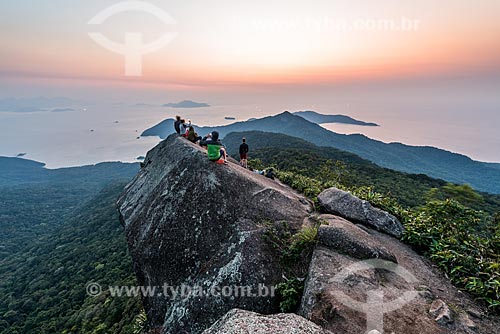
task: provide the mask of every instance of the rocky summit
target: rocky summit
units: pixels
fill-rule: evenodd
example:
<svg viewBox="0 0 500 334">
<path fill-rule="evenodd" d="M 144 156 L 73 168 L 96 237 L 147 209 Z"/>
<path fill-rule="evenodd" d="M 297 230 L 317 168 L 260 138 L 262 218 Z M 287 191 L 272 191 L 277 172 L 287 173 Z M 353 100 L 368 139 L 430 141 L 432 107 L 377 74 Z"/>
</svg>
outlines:
<svg viewBox="0 0 500 334">
<path fill-rule="evenodd" d="M 212 288 L 228 287 L 250 287 L 255 294 L 260 287 L 271 288 L 282 280 L 281 266 L 270 245 L 264 241 L 265 223 L 285 220 L 298 230 L 312 209 L 309 201 L 279 183 L 244 169 L 235 164 L 221 165 L 209 161 L 203 149 L 177 136 L 170 136 L 147 154 L 142 170 L 126 188 L 118 204 L 127 235 L 129 250 L 133 259 L 138 280 L 141 286 L 161 287 L 166 285 L 177 288 L 196 289 L 211 293 Z M 143 301 L 151 327 L 162 328 L 163 333 L 200 333 L 234 307 L 262 313 L 278 312 L 278 303 L 275 296 L 252 297 L 218 296 L 193 294 L 176 298 L 160 296 L 145 297 Z"/>
<path fill-rule="evenodd" d="M 126 187 L 118 202 L 118 206 L 139 285 L 158 289 L 156 293 L 142 296 L 150 333 L 177 334 L 344 333 L 348 334 L 371 333 L 494 333 L 500 326 L 499 321 L 486 316 L 482 307 L 453 286 L 446 277 L 427 261 L 397 239 L 403 232 L 403 226 L 396 218 L 348 193 L 331 188 L 318 196 L 325 215 L 316 212 L 311 202 L 283 184 L 242 168 L 236 163 L 221 165 L 208 161 L 205 150 L 176 135 L 171 135 L 148 153 L 138 174 Z M 302 270 L 306 277 L 296 277 L 305 284 L 297 314 L 281 314 L 280 307 L 283 298 L 273 287 L 294 277 L 285 277 L 290 273 L 275 240 L 269 238 L 269 229 L 286 224 L 289 228 L 288 233 L 297 236 L 307 228 L 315 228 L 314 240 L 309 240 L 312 249 Z"/>
</svg>

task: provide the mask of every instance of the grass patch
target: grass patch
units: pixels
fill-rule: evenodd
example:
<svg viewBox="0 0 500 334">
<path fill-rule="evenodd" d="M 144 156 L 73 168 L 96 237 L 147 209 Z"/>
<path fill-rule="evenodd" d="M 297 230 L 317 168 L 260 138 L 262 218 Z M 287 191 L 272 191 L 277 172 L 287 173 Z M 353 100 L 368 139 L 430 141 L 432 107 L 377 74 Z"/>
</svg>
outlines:
<svg viewBox="0 0 500 334">
<path fill-rule="evenodd" d="M 295 312 L 299 307 L 304 289 L 304 284 L 307 272 L 317 238 L 318 230 L 321 223 L 316 221 L 313 226 L 306 226 L 298 231 L 294 231 L 291 227 L 288 222 L 280 222 L 274 223 L 269 221 L 265 222 L 266 230 L 264 234 L 264 239 L 271 244 L 273 248 L 277 251 L 284 269 L 284 281 L 278 284 L 276 288 L 278 294 L 280 307 L 281 312 Z"/>
</svg>

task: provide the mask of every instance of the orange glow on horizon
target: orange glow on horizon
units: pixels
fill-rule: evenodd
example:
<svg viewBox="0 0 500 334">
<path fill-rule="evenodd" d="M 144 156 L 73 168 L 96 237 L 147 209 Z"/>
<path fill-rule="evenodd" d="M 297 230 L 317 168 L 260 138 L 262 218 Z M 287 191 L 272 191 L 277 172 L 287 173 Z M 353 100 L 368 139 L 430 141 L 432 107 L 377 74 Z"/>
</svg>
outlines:
<svg viewBox="0 0 500 334">
<path fill-rule="evenodd" d="M 172 2 L 172 14 L 178 9 L 179 23 L 177 39 L 159 51 L 143 58 L 143 78 L 124 77 L 124 59 L 122 55 L 112 53 L 93 43 L 81 26 L 73 27 L 74 21 L 64 22 L 67 31 L 57 26 L 38 27 L 27 25 L 21 29 L 18 25 L 5 23 L 6 28 L 0 33 L 5 42 L 0 51 L 0 70 L 4 75 L 24 77 L 44 77 L 48 79 L 127 82 L 194 86 L 199 85 L 230 85 L 317 84 L 410 77 L 431 76 L 445 74 L 496 71 L 500 70 L 500 24 L 495 14 L 500 7 L 500 3 L 487 0 L 480 0 L 476 3 L 456 0 L 440 4 L 402 4 L 366 2 L 362 7 L 334 1 L 318 1 L 313 7 L 306 3 L 295 2 L 284 9 L 276 4 L 229 4 L 222 9 L 205 5 L 203 15 L 184 4 Z M 316 31 L 314 25 L 298 28 L 283 26 L 253 27 L 248 23 L 261 19 L 299 21 L 307 22 L 307 15 L 321 18 L 323 14 L 348 19 L 368 17 L 397 18 L 404 16 L 412 17 L 420 21 L 416 31 Z M 91 9 L 75 21 L 83 24 L 101 5 L 90 6 Z M 130 28 L 127 23 L 113 31 L 112 39 L 123 38 L 123 29 Z M 65 20 L 51 11 L 45 16 Z"/>
</svg>

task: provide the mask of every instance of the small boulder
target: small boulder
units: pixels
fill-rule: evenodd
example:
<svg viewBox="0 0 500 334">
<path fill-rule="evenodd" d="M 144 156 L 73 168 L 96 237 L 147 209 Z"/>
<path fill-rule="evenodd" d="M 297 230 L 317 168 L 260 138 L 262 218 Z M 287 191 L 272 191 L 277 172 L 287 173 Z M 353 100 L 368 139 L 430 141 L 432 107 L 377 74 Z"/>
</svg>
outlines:
<svg viewBox="0 0 500 334">
<path fill-rule="evenodd" d="M 257 313 L 237 309 L 233 309 L 215 323 L 208 329 L 203 332 L 203 334 L 266 334 L 270 333 L 277 334 L 331 334 L 331 332 L 324 330 L 320 327 L 304 318 L 295 314 L 287 314 L 261 315 Z"/>
<path fill-rule="evenodd" d="M 452 312 L 448 305 L 443 301 L 439 299 L 437 299 L 432 303 L 430 307 L 429 312 L 435 319 L 436 322 L 441 325 L 447 325 L 453 323 L 454 321 L 453 313 Z"/>
<path fill-rule="evenodd" d="M 390 214 L 384 211 L 374 207 L 367 201 L 359 199 L 348 192 L 335 188 L 330 188 L 323 191 L 318 197 L 319 204 L 328 212 L 340 216 L 349 220 L 361 223 L 398 238 L 402 236 L 404 228 L 397 218 Z"/>
</svg>

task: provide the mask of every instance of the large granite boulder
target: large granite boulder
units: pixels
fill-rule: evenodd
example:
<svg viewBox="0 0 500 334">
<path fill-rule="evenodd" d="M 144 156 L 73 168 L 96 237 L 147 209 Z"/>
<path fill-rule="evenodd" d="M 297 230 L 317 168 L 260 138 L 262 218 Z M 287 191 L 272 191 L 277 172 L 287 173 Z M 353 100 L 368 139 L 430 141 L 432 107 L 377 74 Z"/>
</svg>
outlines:
<svg viewBox="0 0 500 334">
<path fill-rule="evenodd" d="M 328 331 L 324 330 L 320 327 L 302 317 L 295 314 L 286 314 L 262 315 L 252 312 L 235 309 L 229 312 L 202 334 L 332 334 Z"/>
<path fill-rule="evenodd" d="M 339 253 L 348 255 L 356 259 L 364 260 L 373 259 L 381 259 L 397 263 L 397 258 L 374 238 L 370 231 L 339 217 L 328 215 L 321 215 L 320 219 L 328 223 L 320 226 L 318 230 L 318 242 Z"/>
<path fill-rule="evenodd" d="M 219 165 L 209 161 L 203 149 L 173 134 L 147 153 L 142 170 L 125 189 L 118 202 L 119 213 L 125 228 L 129 249 L 140 286 L 161 287 L 161 292 L 142 297 L 150 327 L 169 334 L 200 333 L 234 307 L 267 314 L 279 311 L 277 299 L 269 290 L 276 284 L 282 281 L 283 270 L 274 249 L 264 239 L 265 224 L 286 220 L 293 229 L 299 229 L 310 212 L 312 207 L 306 199 L 280 183 L 243 169 L 238 164 Z M 251 292 L 236 293 L 241 287 L 248 288 Z M 175 294 L 172 289 L 183 289 L 183 294 Z M 229 287 L 224 295 L 220 293 L 224 287 Z"/>
<path fill-rule="evenodd" d="M 338 215 L 351 221 L 358 222 L 366 225 L 396 237 L 401 237 L 404 231 L 403 226 L 396 217 L 384 211 L 374 207 L 367 201 L 359 199 L 348 192 L 335 188 L 330 188 L 323 191 L 318 197 L 319 204 L 328 212 L 332 214 Z"/>
<path fill-rule="evenodd" d="M 342 219 L 329 215 L 321 215 L 320 219 L 328 224 L 320 227 L 318 234 L 318 242 L 313 252 L 299 314 L 333 333 L 353 334 L 366 333 L 444 334 L 467 333 L 479 333 L 486 334 L 498 332 L 499 320 L 487 319 L 480 321 L 472 321 L 467 315 L 468 310 L 476 308 L 474 300 L 458 290 L 430 263 L 398 240 L 386 234 L 371 229 L 359 227 Z M 454 310 L 461 315 L 455 317 L 447 305 L 454 305 Z"/>
</svg>

